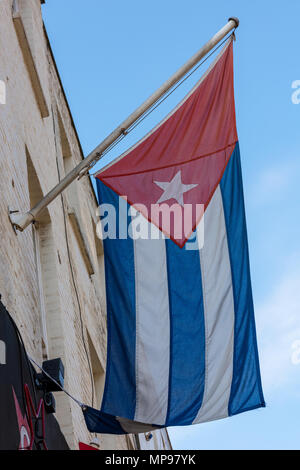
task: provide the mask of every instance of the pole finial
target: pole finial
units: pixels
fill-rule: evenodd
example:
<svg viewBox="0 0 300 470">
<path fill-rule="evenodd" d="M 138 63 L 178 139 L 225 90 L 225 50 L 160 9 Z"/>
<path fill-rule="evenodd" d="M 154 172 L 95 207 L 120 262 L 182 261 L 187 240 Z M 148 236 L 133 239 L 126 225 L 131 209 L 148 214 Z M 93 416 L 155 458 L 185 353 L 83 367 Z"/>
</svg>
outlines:
<svg viewBox="0 0 300 470">
<path fill-rule="evenodd" d="M 240 22 L 238 18 L 236 17 L 231 17 L 227 20 L 229 21 L 231 20 L 235 22 L 236 26 L 237 29 L 238 27 Z"/>
</svg>

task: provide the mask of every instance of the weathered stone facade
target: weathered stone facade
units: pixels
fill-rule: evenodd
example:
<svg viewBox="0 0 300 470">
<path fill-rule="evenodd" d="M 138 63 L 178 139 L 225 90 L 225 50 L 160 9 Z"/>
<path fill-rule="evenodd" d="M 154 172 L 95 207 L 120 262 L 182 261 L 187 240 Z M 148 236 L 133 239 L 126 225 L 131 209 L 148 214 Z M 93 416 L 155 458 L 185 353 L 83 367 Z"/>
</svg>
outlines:
<svg viewBox="0 0 300 470">
<path fill-rule="evenodd" d="M 0 291 L 3 302 L 13 316 L 20 330 L 29 354 L 40 364 L 46 358 L 62 357 L 65 367 L 65 388 L 82 402 L 92 405 L 92 389 L 89 359 L 94 379 L 94 406 L 99 403 L 103 385 L 106 356 L 106 319 L 105 314 L 103 257 L 102 246 L 96 235 L 96 213 L 97 203 L 89 178 L 85 177 L 75 182 L 49 206 L 34 226 L 16 234 L 13 229 L 8 216 L 8 209 L 26 211 L 39 200 L 72 168 L 84 158 L 43 25 L 40 0 L 1 0 L 0 5 L 0 79 L 6 90 L 6 104 L 0 104 L 0 165 L 1 173 L 0 188 L 1 236 L 0 255 Z M 77 450 L 79 441 L 89 443 L 92 437 L 87 431 L 80 407 L 61 392 L 56 394 L 57 410 L 56 416 L 70 447 Z M 137 448 L 134 436 L 123 437 L 99 436 L 101 449 L 122 449 Z M 168 435 L 164 431 L 154 436 L 158 446 L 169 448 Z M 148 448 L 147 439 L 140 439 L 142 448 Z"/>
</svg>

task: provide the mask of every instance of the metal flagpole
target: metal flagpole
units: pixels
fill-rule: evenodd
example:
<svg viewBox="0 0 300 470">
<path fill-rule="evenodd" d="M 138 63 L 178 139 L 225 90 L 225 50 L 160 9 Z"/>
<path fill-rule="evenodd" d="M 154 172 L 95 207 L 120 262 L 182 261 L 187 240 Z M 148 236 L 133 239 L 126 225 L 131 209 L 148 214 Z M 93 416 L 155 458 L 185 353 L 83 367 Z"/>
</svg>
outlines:
<svg viewBox="0 0 300 470">
<path fill-rule="evenodd" d="M 78 177 L 86 173 L 92 165 L 101 158 L 103 152 L 117 140 L 121 136 L 126 134 L 126 130 L 132 126 L 151 106 L 177 83 L 208 53 L 231 31 L 239 26 L 239 18 L 231 17 L 226 25 L 220 30 L 193 56 L 154 93 L 110 134 L 79 164 L 69 173 L 38 203 L 29 211 L 25 213 L 11 212 L 9 215 L 11 223 L 15 229 L 22 231 L 33 222 L 44 209 L 64 190 Z"/>
</svg>

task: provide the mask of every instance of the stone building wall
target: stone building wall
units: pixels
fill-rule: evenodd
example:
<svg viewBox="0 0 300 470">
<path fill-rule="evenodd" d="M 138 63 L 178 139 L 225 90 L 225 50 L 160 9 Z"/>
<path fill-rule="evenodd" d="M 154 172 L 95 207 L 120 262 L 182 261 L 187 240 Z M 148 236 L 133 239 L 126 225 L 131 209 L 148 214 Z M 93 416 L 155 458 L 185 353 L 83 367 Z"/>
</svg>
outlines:
<svg viewBox="0 0 300 470">
<path fill-rule="evenodd" d="M 6 91 L 6 103 L 0 105 L 0 238 L 0 291 L 3 302 L 14 318 L 20 330 L 29 354 L 39 363 L 48 358 L 62 357 L 65 368 L 65 388 L 83 403 L 99 405 L 103 386 L 106 355 L 106 329 L 103 258 L 102 245 L 96 235 L 96 215 L 97 203 L 89 178 L 85 177 L 75 182 L 42 213 L 36 224 L 16 234 L 9 221 L 8 210 L 26 211 L 37 202 L 72 168 L 83 159 L 82 151 L 49 44 L 42 20 L 40 0 L 0 0 L 0 80 Z M 92 438 L 87 431 L 80 407 L 61 392 L 56 394 L 57 410 L 56 416 L 70 447 L 77 450 L 79 441 L 89 443 Z M 127 449 L 137 447 L 134 436 L 121 437 L 99 436 L 101 449 Z M 142 447 L 147 448 L 147 440 L 141 438 Z M 90 369 L 94 380 L 92 385 Z"/>
</svg>

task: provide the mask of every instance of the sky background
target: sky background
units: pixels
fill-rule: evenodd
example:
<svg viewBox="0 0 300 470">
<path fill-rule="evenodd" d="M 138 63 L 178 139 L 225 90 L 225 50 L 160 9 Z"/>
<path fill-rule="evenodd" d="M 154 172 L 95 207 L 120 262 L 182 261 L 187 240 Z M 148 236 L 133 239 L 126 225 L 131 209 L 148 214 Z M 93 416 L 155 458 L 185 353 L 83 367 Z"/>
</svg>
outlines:
<svg viewBox="0 0 300 470">
<path fill-rule="evenodd" d="M 240 26 L 236 33 L 237 40 L 234 46 L 235 64 L 235 90 L 238 131 L 241 149 L 252 278 L 263 386 L 267 408 L 253 411 L 221 421 L 169 430 L 174 449 L 300 449 L 300 443 L 300 228 L 299 215 L 300 125 L 300 105 L 292 104 L 292 82 L 300 80 L 299 35 L 300 1 L 296 0 L 286 2 L 218 0 L 211 2 L 196 0 L 154 0 L 143 2 L 137 0 L 106 2 L 99 0 L 47 0 L 42 8 L 45 23 L 61 77 L 85 155 L 92 151 L 102 140 L 192 55 L 234 15 L 240 18 Z M 206 63 L 137 129 L 106 157 L 106 162 L 119 154 L 140 138 L 178 103 L 206 69 Z"/>
</svg>

